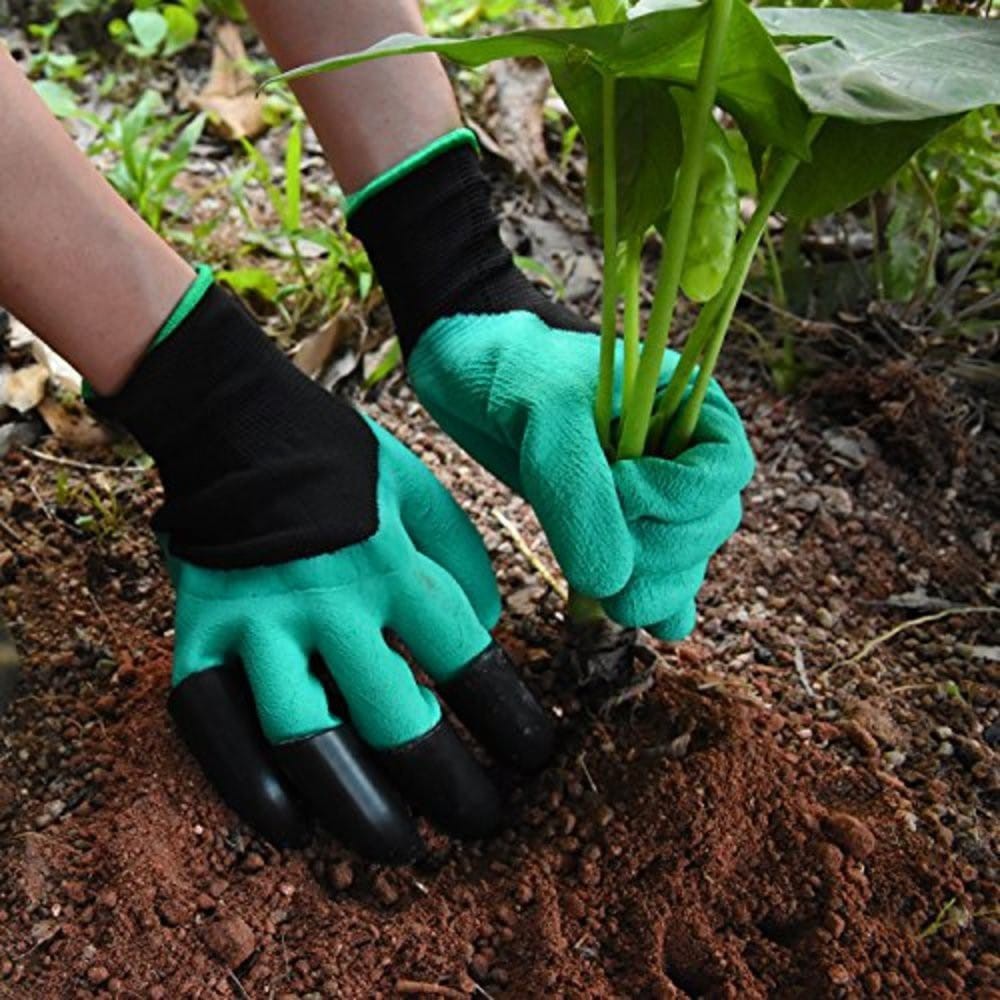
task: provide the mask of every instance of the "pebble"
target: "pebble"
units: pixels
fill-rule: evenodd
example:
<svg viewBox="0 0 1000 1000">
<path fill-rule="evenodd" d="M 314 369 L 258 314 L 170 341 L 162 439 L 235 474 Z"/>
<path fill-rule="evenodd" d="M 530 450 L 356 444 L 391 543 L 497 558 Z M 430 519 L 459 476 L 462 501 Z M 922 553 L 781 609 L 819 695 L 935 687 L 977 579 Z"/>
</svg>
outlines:
<svg viewBox="0 0 1000 1000">
<path fill-rule="evenodd" d="M 89 982 L 95 986 L 100 986 L 107 982 L 110 977 L 110 972 L 104 965 L 93 965 L 88 968 L 86 975 Z"/>
<path fill-rule="evenodd" d="M 827 835 L 849 854 L 860 860 L 867 858 L 874 850 L 877 843 L 875 835 L 863 821 L 847 813 L 837 812 L 825 817 L 822 824 Z"/>
<path fill-rule="evenodd" d="M 343 891 L 349 888 L 353 884 L 354 878 L 354 873 L 352 865 L 349 861 L 344 861 L 328 867 L 328 876 L 331 886 L 338 891 Z"/>
<path fill-rule="evenodd" d="M 879 972 L 874 970 L 865 974 L 864 979 L 864 984 L 867 992 L 873 995 L 880 992 L 882 984 L 882 978 Z"/>
<path fill-rule="evenodd" d="M 381 873 L 376 878 L 373 884 L 373 890 L 380 901 L 387 905 L 392 905 L 399 901 L 399 893 L 385 874 Z"/>
<path fill-rule="evenodd" d="M 202 939 L 209 951 L 230 969 L 235 969 L 251 956 L 255 948 L 255 941 L 253 933 L 248 925 L 242 918 L 235 916 L 214 921 L 205 925 L 200 932 Z"/>
<path fill-rule="evenodd" d="M 851 977 L 849 971 L 843 965 L 837 964 L 831 966 L 827 971 L 829 979 L 836 985 L 845 985 L 850 981 Z"/>
</svg>

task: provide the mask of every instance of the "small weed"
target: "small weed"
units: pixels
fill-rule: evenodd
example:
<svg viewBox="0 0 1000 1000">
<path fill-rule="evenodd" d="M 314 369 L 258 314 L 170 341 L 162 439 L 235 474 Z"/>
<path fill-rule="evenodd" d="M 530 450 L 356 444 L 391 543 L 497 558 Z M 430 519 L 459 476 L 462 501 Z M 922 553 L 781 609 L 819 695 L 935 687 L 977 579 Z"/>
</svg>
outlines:
<svg viewBox="0 0 1000 1000">
<path fill-rule="evenodd" d="M 93 156 L 110 151 L 116 162 L 106 173 L 107 178 L 124 198 L 131 204 L 154 230 L 161 232 L 165 213 L 171 201 L 184 199 L 174 182 L 185 166 L 193 148 L 201 136 L 206 119 L 203 113 L 194 117 L 166 115 L 163 98 L 155 91 L 147 90 L 127 112 L 106 122 L 96 116 L 86 115 L 87 120 L 98 126 L 100 137 L 87 151 Z"/>
<path fill-rule="evenodd" d="M 239 293 L 251 292 L 278 308 L 289 326 L 296 327 L 305 315 L 317 309 L 321 318 L 334 314 L 348 297 L 366 298 L 372 288 L 373 274 L 365 253 L 340 225 L 313 226 L 308 223 L 303 209 L 304 201 L 320 194 L 305 189 L 302 171 L 302 124 L 296 120 L 289 129 L 282 179 L 276 183 L 272 166 L 251 142 L 242 141 L 247 163 L 231 175 L 230 187 L 235 204 L 244 222 L 247 246 L 260 248 L 286 264 L 284 276 L 257 266 L 231 268 L 220 272 L 219 278 Z M 265 224 L 258 220 L 252 208 L 249 192 L 253 184 L 264 190 L 270 209 L 270 217 Z M 322 215 L 333 216 L 333 204 Z"/>
<path fill-rule="evenodd" d="M 965 910 L 960 907 L 956 907 L 957 898 L 953 897 L 943 905 L 934 918 L 917 936 L 917 940 L 924 940 L 934 936 L 942 930 L 946 925 L 953 924 L 964 926 L 968 919 L 968 915 Z"/>
<path fill-rule="evenodd" d="M 72 524 L 80 530 L 92 535 L 103 542 L 118 536 L 125 527 L 124 512 L 113 491 L 109 488 L 99 492 L 91 484 L 72 480 L 67 470 L 61 470 L 56 474 L 54 491 L 56 504 L 72 517 Z"/>
</svg>

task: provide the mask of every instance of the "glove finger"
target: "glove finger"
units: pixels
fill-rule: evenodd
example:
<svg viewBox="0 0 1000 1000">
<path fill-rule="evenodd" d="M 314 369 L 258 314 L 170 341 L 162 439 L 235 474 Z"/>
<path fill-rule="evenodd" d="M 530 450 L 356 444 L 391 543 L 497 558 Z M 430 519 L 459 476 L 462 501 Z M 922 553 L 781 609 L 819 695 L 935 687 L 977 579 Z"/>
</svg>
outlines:
<svg viewBox="0 0 1000 1000">
<path fill-rule="evenodd" d="M 426 401 L 425 406 L 439 425 L 466 453 L 498 479 L 516 492 L 521 493 L 520 474 L 516 453 L 513 447 L 501 440 L 496 440 L 489 432 L 489 428 L 475 425 L 466 415 L 447 405 L 447 400 L 436 400 L 432 403 Z"/>
<path fill-rule="evenodd" d="M 685 567 L 706 560 L 722 547 L 738 528 L 742 515 L 742 502 L 739 494 L 734 494 L 710 515 L 690 522 L 671 523 L 645 518 L 633 524 L 633 535 L 636 541 L 636 572 L 649 576 L 669 577 L 678 567 Z"/>
<path fill-rule="evenodd" d="M 702 585 L 707 569 L 707 561 L 702 561 L 691 566 L 678 569 L 666 576 L 661 573 L 648 571 L 637 572 L 621 592 L 602 602 L 604 609 L 613 620 L 628 627 L 643 627 L 671 618 L 682 610 L 692 600 Z"/>
<path fill-rule="evenodd" d="M 431 677 L 438 681 L 446 680 L 490 643 L 490 634 L 479 619 L 463 590 L 452 576 L 434 561 L 418 553 L 414 553 L 406 571 L 399 573 L 393 583 L 393 597 L 387 625 L 401 636 L 414 656 Z"/>
<path fill-rule="evenodd" d="M 260 726 L 248 680 L 239 666 L 232 664 L 193 672 L 172 690 L 168 700 L 168 710 L 183 740 L 222 799 L 245 821 L 269 841 L 279 846 L 300 846 L 308 840 L 309 826 L 308 817 L 293 793 L 292 785 L 282 773 Z"/>
<path fill-rule="evenodd" d="M 484 837 L 495 831 L 501 820 L 501 801 L 495 786 L 443 717 L 435 696 L 416 682 L 405 661 L 387 646 L 377 630 L 377 641 L 358 643 L 356 631 L 347 637 L 329 633 L 321 637 L 320 649 L 349 708 L 352 719 L 363 739 L 374 748 L 381 766 L 417 809 L 450 834 L 472 838 Z"/>
<path fill-rule="evenodd" d="M 695 601 L 692 597 L 678 612 L 660 622 L 647 626 L 647 631 L 657 638 L 667 641 L 676 642 L 688 637 L 694 630 L 697 618 Z"/>
<path fill-rule="evenodd" d="M 752 478 L 754 467 L 753 455 L 741 424 L 718 411 L 705 408 L 692 444 L 674 460 L 648 457 L 616 462 L 612 467 L 616 486 L 629 521 L 645 516 L 666 522 L 688 522 L 711 515 L 723 502 L 742 491 Z"/>
<path fill-rule="evenodd" d="M 521 468 L 524 496 L 532 505 L 571 587 L 583 594 L 599 598 L 616 592 L 627 583 L 633 567 L 633 547 L 613 476 L 598 439 L 591 411 L 568 403 L 531 416 L 525 430 L 521 451 Z"/>
<path fill-rule="evenodd" d="M 524 685 L 504 651 L 475 620 L 455 583 L 435 564 L 421 557 L 419 567 L 395 602 L 391 624 L 426 672 L 438 682 L 440 693 L 471 732 L 495 758 L 527 772 L 540 769 L 551 756 L 554 740 L 551 719 Z"/>
<path fill-rule="evenodd" d="M 290 635 L 272 626 L 249 629 L 242 638 L 243 655 L 262 727 L 274 746 L 275 759 L 305 800 L 339 839 L 369 859 L 391 862 L 409 862 L 423 853 L 423 844 L 402 797 L 352 728 L 331 714 L 322 681 L 310 672 L 306 649 Z"/>
<path fill-rule="evenodd" d="M 404 526 L 417 550 L 444 569 L 463 591 L 482 626 L 490 630 L 498 621 L 501 609 L 500 597 L 489 556 L 479 533 L 449 492 L 416 455 L 394 438 L 385 433 L 387 440 L 382 443 L 400 485 L 400 515 Z"/>
</svg>

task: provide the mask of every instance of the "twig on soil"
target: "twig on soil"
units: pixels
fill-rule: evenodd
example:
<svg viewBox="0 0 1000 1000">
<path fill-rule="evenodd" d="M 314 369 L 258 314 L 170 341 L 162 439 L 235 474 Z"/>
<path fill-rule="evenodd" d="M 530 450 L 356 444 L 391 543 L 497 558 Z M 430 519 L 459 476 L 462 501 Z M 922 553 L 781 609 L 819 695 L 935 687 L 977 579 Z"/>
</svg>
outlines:
<svg viewBox="0 0 1000 1000">
<path fill-rule="evenodd" d="M 511 539 L 516 547 L 532 566 L 554 593 L 564 601 L 568 599 L 568 590 L 565 584 L 558 580 L 529 545 L 518 529 L 503 513 L 499 508 L 494 508 L 492 512 L 495 518 Z"/>
<path fill-rule="evenodd" d="M 51 508 L 44 499 L 33 482 L 29 481 L 27 485 L 30 491 L 35 498 L 39 508 L 48 520 L 53 521 L 57 520 Z"/>
<path fill-rule="evenodd" d="M 117 652 L 119 648 L 117 644 L 115 628 L 107 614 L 98 602 L 93 592 L 89 587 L 85 587 L 86 592 L 94 608 L 105 627 L 105 639 L 113 650 Z"/>
<path fill-rule="evenodd" d="M 803 654 L 800 646 L 796 643 L 794 654 L 794 664 L 797 676 L 808 696 L 815 700 L 818 696 L 810 681 L 806 672 L 806 668 Z"/>
<path fill-rule="evenodd" d="M 921 940 L 933 936 L 940 931 L 945 924 L 949 921 L 951 912 L 957 901 L 955 897 L 952 897 L 943 905 L 934 918 L 917 936 L 917 940 Z"/>
<path fill-rule="evenodd" d="M 955 615 L 982 614 L 1000 614 L 1000 607 L 994 606 L 956 606 L 910 620 L 899 624 L 869 641 L 854 655 L 829 667 L 820 676 L 824 678 L 834 670 L 840 667 L 853 665 L 864 659 L 877 648 L 904 631 L 917 626 L 930 623 Z"/>
<path fill-rule="evenodd" d="M 4 520 L 0 518 L 0 527 L 16 544 L 20 545 L 24 543 L 24 539 Z"/>
<path fill-rule="evenodd" d="M 249 995 L 236 975 L 232 970 L 228 970 L 227 975 L 235 988 L 238 996 L 243 1000 L 251 1000 Z"/>
<path fill-rule="evenodd" d="M 114 474 L 144 474 L 149 470 L 144 467 L 125 465 L 120 466 L 105 464 L 91 463 L 50 454 L 27 446 L 19 449 L 25 453 L 41 460 L 82 471 L 93 472 L 102 472 Z"/>
<path fill-rule="evenodd" d="M 585 752 L 581 752 L 577 759 L 589 786 L 594 793 L 599 793 L 599 790 L 586 763 L 586 756 Z"/>
<path fill-rule="evenodd" d="M 402 995 L 429 995 L 450 998 L 454 1000 L 467 1000 L 469 994 L 447 986 L 420 981 L 401 979 L 395 983 L 396 992 Z"/>
</svg>

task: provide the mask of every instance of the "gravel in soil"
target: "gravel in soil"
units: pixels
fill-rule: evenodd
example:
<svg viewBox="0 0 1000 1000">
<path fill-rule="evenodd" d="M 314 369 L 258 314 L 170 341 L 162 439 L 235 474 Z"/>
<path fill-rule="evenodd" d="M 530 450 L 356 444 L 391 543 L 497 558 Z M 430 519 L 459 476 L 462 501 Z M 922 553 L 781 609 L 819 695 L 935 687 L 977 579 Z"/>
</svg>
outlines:
<svg viewBox="0 0 1000 1000">
<path fill-rule="evenodd" d="M 0 997 L 657 997 L 994 996 L 997 982 L 996 830 L 988 820 L 997 795 L 995 619 L 985 614 L 951 615 L 902 632 L 852 662 L 864 643 L 926 608 L 986 604 L 990 591 L 989 511 L 966 499 L 972 473 L 956 468 L 953 490 L 910 474 L 866 427 L 864 413 L 815 411 L 816 402 L 779 400 L 746 375 L 729 379 L 750 426 L 761 468 L 747 495 L 745 526 L 713 563 L 697 633 L 677 646 L 644 644 L 624 686 L 582 678 L 561 660 L 560 604 L 519 548 L 525 542 L 549 560 L 531 512 L 441 437 L 399 381 L 388 384 L 368 407 L 418 451 L 474 515 L 493 554 L 508 605 L 500 634 L 561 724 L 561 752 L 553 768 L 511 792 L 510 827 L 490 843 L 458 845 L 432 833 L 433 858 L 418 870 L 364 865 L 322 834 L 304 851 L 273 851 L 216 801 L 171 728 L 165 710 L 171 641 L 170 593 L 144 522 L 157 500 L 154 475 L 86 470 L 14 452 L 3 464 L 3 607 L 25 656 L 26 678 L 0 728 Z M 117 501 L 96 534 L 76 526 L 87 494 L 66 488 L 66 475 Z"/>
</svg>

